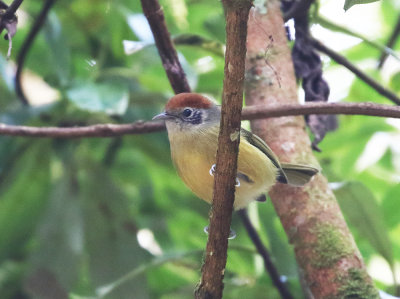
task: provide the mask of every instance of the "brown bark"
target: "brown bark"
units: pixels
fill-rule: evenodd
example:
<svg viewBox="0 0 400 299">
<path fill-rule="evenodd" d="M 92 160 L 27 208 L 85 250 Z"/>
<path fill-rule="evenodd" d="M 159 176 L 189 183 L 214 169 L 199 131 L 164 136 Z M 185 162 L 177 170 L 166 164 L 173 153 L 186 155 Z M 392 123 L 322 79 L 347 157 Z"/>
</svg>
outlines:
<svg viewBox="0 0 400 299">
<path fill-rule="evenodd" d="M 302 188 L 297 188 L 281 184 L 277 184 L 269 194 L 291 244 L 293 245 L 298 265 L 304 273 L 307 284 L 315 298 L 378 298 L 378 293 L 374 288 L 363 263 L 362 258 L 348 229 L 334 196 L 322 174 L 318 174 L 309 184 Z M 250 15 L 248 33 L 248 52 L 246 70 L 246 101 L 248 105 L 262 105 L 291 104 L 297 102 L 297 90 L 296 81 L 281 14 L 279 1 L 269 0 L 265 14 L 259 9 L 252 11 Z M 305 131 L 305 124 L 302 117 L 284 117 L 272 119 L 255 120 L 251 123 L 253 131 L 265 140 L 282 161 L 318 165 L 310 149 L 310 141 Z M 272 46 L 265 57 L 265 50 L 270 42 L 268 36 L 272 36 Z"/>
<path fill-rule="evenodd" d="M 190 88 L 183 70 L 178 59 L 177 53 L 174 47 L 167 28 L 162 8 L 157 0 L 141 0 L 142 8 L 151 28 L 160 57 L 168 78 L 173 89 L 176 94 L 184 92 L 189 92 Z"/>
<path fill-rule="evenodd" d="M 369 103 L 331 103 L 318 102 L 314 103 L 307 103 L 303 105 L 295 104 L 272 105 L 270 106 L 263 105 L 244 107 L 242 114 L 242 120 L 250 120 L 295 115 L 320 114 L 335 114 L 364 115 L 396 118 L 400 118 L 400 107 Z M 138 121 L 130 124 L 100 124 L 88 126 L 74 127 L 38 127 L 0 124 L 0 135 L 13 136 L 51 138 L 92 138 L 113 137 L 131 134 L 142 134 L 156 132 L 165 130 L 165 123 L 157 122 L 149 122 Z"/>
<path fill-rule="evenodd" d="M 251 2 L 246 0 L 240 1 L 233 1 L 223 0 L 226 16 L 226 34 L 227 44 L 225 62 L 221 117 L 216 166 L 213 200 L 210 216 L 209 233 L 204 264 L 202 268 L 202 277 L 199 285 L 195 292 L 195 298 L 222 298 L 223 288 L 223 280 L 227 256 L 228 240 L 233 209 L 239 140 L 239 136 L 241 121 L 241 114 L 243 98 L 243 88 L 246 48 L 247 21 Z"/>
</svg>

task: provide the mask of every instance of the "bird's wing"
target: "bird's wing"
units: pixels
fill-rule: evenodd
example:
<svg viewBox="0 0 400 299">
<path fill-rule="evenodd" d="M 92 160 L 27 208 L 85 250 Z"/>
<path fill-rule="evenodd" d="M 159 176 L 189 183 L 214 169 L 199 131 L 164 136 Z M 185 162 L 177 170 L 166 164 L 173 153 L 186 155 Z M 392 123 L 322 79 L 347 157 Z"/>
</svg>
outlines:
<svg viewBox="0 0 400 299">
<path fill-rule="evenodd" d="M 277 180 L 282 183 L 288 183 L 288 180 L 277 157 L 264 141 L 261 138 L 254 134 L 242 128 L 241 129 L 241 137 L 245 139 L 245 140 L 265 154 L 277 168 L 278 170 L 278 175 Z"/>
</svg>

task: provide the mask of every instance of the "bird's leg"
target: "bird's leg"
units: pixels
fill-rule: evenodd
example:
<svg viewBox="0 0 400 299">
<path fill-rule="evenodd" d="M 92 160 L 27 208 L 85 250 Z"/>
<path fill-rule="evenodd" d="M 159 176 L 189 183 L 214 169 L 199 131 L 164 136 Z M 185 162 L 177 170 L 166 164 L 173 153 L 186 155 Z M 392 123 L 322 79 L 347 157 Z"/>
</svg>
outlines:
<svg viewBox="0 0 400 299">
<path fill-rule="evenodd" d="M 216 164 L 213 164 L 210 169 L 209 172 L 210 175 L 213 176 L 214 176 L 214 174 L 216 170 Z M 240 187 L 240 181 L 238 177 L 236 177 L 236 180 L 235 187 Z"/>
<path fill-rule="evenodd" d="M 214 174 L 216 170 L 216 164 L 213 164 L 210 169 L 209 172 L 210 175 L 213 176 L 214 176 Z"/>
<path fill-rule="evenodd" d="M 230 231 L 228 239 L 232 239 L 236 238 L 236 232 L 234 230 L 230 229 Z M 204 227 L 204 231 L 208 236 L 209 232 L 209 227 L 208 225 Z"/>
<path fill-rule="evenodd" d="M 213 164 L 210 169 L 209 172 L 209 173 L 213 177 L 216 170 L 216 164 Z M 234 230 L 230 229 L 230 233 L 228 239 L 234 239 L 236 236 L 236 232 Z M 237 176 L 236 178 L 236 182 L 235 186 L 238 187 L 240 186 L 240 182 Z M 208 236 L 208 231 L 209 227 L 207 226 L 205 228 L 204 226 L 204 231 Z"/>
</svg>

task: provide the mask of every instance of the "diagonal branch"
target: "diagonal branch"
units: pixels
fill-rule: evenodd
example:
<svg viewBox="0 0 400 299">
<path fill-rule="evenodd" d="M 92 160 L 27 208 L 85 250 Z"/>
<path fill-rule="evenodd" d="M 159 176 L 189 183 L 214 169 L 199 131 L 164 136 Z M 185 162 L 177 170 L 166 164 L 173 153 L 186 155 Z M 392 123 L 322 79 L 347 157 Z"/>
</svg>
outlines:
<svg viewBox="0 0 400 299">
<path fill-rule="evenodd" d="M 270 106 L 261 105 L 255 106 L 250 106 L 243 109 L 242 120 L 250 120 L 275 117 L 315 114 L 334 114 L 357 115 L 363 115 L 393 118 L 400 118 L 400 107 L 371 103 L 327 103 L 322 102 L 318 103 L 308 103 L 303 105 L 297 104 L 272 105 Z M 99 124 L 90 126 L 78 127 L 38 127 L 24 126 L 0 124 L 0 135 L 28 137 L 59 138 L 70 138 L 113 137 L 127 135 L 151 133 L 161 131 L 165 129 L 165 124 L 158 122 L 150 122 L 138 121 L 130 124 Z"/>
<path fill-rule="evenodd" d="M 238 211 L 238 213 L 246 229 L 248 234 L 255 246 L 257 250 L 262 257 L 264 261 L 264 265 L 266 270 L 269 274 L 274 284 L 278 290 L 280 294 L 282 299 L 292 299 L 293 297 L 286 286 L 282 281 L 278 272 L 273 262 L 267 249 L 262 242 L 257 232 L 251 222 L 248 216 L 246 208 Z"/>
<path fill-rule="evenodd" d="M 176 51 L 171 40 L 170 35 L 166 26 L 163 11 L 157 0 L 141 0 L 143 11 L 150 25 L 161 60 L 171 85 L 176 94 L 191 91 L 187 81 L 186 76 L 179 61 Z"/>
<path fill-rule="evenodd" d="M 32 45 L 35 38 L 42 27 L 46 19 L 48 13 L 56 0 L 46 0 L 39 14 L 35 19 L 34 23 L 31 28 L 28 35 L 24 41 L 18 54 L 17 61 L 17 68 L 15 78 L 15 86 L 16 92 L 21 101 L 25 105 L 30 105 L 22 89 L 21 76 L 27 54 L 29 50 Z"/>
<path fill-rule="evenodd" d="M 374 48 L 383 54 L 387 55 L 391 55 L 396 60 L 400 61 L 400 57 L 390 48 L 386 46 L 359 33 L 351 30 L 342 25 L 333 22 L 327 19 L 320 15 L 315 15 L 312 20 L 313 22 L 318 24 L 327 29 L 336 32 L 338 32 L 361 39 L 366 44 Z"/>
<path fill-rule="evenodd" d="M 397 22 L 389 39 L 386 44 L 386 48 L 392 49 L 396 42 L 400 34 L 400 16 L 399 14 Z M 382 51 L 381 54 L 380 59 L 379 57 L 378 69 L 380 69 L 383 65 L 388 56 L 388 53 L 384 51 Z"/>
<path fill-rule="evenodd" d="M 388 89 L 384 87 L 375 80 L 366 74 L 349 61 L 343 56 L 330 49 L 315 39 L 311 39 L 310 41 L 317 50 L 324 53 L 338 63 L 342 65 L 352 72 L 360 79 L 374 89 L 380 94 L 400 106 L 400 99 L 395 93 Z"/>
</svg>

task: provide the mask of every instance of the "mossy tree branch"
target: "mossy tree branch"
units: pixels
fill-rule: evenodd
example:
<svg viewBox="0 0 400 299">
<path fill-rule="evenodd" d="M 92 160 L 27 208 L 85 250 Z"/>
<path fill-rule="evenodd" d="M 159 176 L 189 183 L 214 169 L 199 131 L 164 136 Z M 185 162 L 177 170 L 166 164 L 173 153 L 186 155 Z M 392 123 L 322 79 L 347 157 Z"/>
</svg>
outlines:
<svg viewBox="0 0 400 299">
<path fill-rule="evenodd" d="M 298 188 L 276 183 L 269 194 L 279 217 L 290 241 L 294 247 L 296 259 L 304 274 L 307 284 L 315 298 L 380 298 L 372 283 L 352 236 L 347 227 L 337 202 L 324 177 L 319 173 L 309 184 L 302 188 Z M 248 105 L 263 105 L 291 104 L 297 102 L 297 88 L 290 51 L 288 47 L 280 9 L 280 0 L 267 0 L 266 14 L 261 13 L 259 9 L 252 13 L 253 17 L 249 19 L 248 36 L 248 53 L 246 69 L 246 101 Z M 252 121 L 251 125 L 254 132 L 266 141 L 283 162 L 294 162 L 317 165 L 317 162 L 310 149 L 310 141 L 304 129 L 305 125 L 302 117 L 284 117 L 278 118 Z M 269 52 L 268 63 L 260 59 L 260 52 L 268 46 L 270 34 L 274 42 Z M 277 73 L 280 78 L 280 86 L 277 81 Z"/>
</svg>

